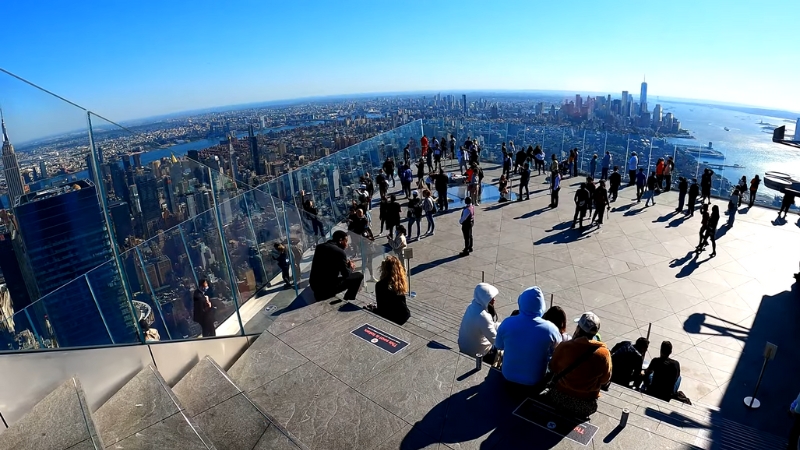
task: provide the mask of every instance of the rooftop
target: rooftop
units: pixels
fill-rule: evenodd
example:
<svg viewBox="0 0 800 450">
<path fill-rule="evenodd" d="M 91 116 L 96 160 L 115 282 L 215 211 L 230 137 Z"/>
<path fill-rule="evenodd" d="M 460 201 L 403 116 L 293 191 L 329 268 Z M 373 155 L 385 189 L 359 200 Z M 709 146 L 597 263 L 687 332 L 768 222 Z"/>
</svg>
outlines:
<svg viewBox="0 0 800 450">
<path fill-rule="evenodd" d="M 25 204 L 43 200 L 75 191 L 81 189 L 94 187 L 94 183 L 87 179 L 81 179 L 83 180 L 67 181 L 48 188 L 26 194 L 17 200 L 18 206 Z"/>
</svg>

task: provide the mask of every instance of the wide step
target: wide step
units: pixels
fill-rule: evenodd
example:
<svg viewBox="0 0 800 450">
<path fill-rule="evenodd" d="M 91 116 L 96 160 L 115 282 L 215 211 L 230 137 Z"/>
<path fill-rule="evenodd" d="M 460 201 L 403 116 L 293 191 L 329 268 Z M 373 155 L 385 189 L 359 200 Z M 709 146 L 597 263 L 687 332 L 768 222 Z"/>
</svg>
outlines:
<svg viewBox="0 0 800 450">
<path fill-rule="evenodd" d="M 154 367 L 148 366 L 128 382 L 97 410 L 94 415 L 99 434 L 108 448 L 166 448 L 178 450 L 189 449 L 215 449 L 213 445 L 200 429 L 186 414 L 178 399 Z"/>
<path fill-rule="evenodd" d="M 249 399 L 246 394 L 239 389 L 220 366 L 211 357 L 206 357 L 196 365 L 174 386 L 173 390 L 186 408 L 185 413 L 196 422 L 219 450 L 258 449 L 278 448 L 283 449 L 295 449 L 302 448 L 287 432 L 278 426 Z"/>
<path fill-rule="evenodd" d="M 93 421 L 78 378 L 70 378 L 40 401 L 23 417 L 0 435 L 0 450 L 39 449 L 61 450 L 70 448 L 85 449 L 100 449 L 104 448 Z"/>
</svg>

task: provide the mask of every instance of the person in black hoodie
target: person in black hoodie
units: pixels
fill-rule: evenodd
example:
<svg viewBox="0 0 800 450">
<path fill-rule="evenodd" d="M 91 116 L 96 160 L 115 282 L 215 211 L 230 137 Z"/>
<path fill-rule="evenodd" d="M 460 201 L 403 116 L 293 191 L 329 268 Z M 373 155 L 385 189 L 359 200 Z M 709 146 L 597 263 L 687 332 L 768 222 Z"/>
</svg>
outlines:
<svg viewBox="0 0 800 450">
<path fill-rule="evenodd" d="M 675 211 L 679 213 L 683 208 L 689 185 L 685 177 L 679 177 L 679 182 L 678 186 L 679 194 L 679 200 L 678 205 Z"/>
<path fill-rule="evenodd" d="M 647 182 L 647 197 L 645 206 L 646 208 L 651 201 L 655 206 L 655 199 L 654 199 L 656 191 L 659 185 L 659 182 L 655 172 L 652 172 L 650 176 L 648 177 Z"/>
<path fill-rule="evenodd" d="M 386 215 L 385 219 L 386 226 L 388 230 L 389 236 L 393 236 L 394 231 L 394 227 L 400 224 L 401 220 L 401 212 L 402 214 L 401 206 L 396 200 L 396 195 L 392 193 L 389 197 L 389 201 L 386 205 Z"/>
<path fill-rule="evenodd" d="M 348 243 L 348 236 L 346 231 L 338 230 L 332 234 L 332 239 L 316 247 L 311 268 L 309 283 L 316 300 L 325 300 L 333 297 L 338 293 L 345 291 L 344 300 L 354 300 L 364 278 L 362 273 L 354 271 L 355 267 L 354 263 L 348 259 L 345 253 Z"/>
<path fill-rule="evenodd" d="M 408 228 L 408 233 L 409 239 L 414 224 L 416 224 L 417 230 L 416 239 L 419 240 L 420 234 L 420 227 L 421 219 L 423 214 L 422 201 L 419 197 L 418 191 L 414 190 L 412 193 L 412 197 L 409 201 L 407 206 Z"/>
<path fill-rule="evenodd" d="M 387 179 L 391 181 L 393 189 L 395 186 L 395 180 L 394 175 L 395 163 L 391 157 L 387 157 L 383 165 L 383 169 L 386 175 Z"/>
<path fill-rule="evenodd" d="M 516 154 L 515 156 L 515 160 L 514 173 L 516 174 L 521 169 L 525 163 L 527 156 L 522 146 L 520 149 Z"/>
<path fill-rule="evenodd" d="M 589 194 L 590 200 L 588 203 L 588 208 L 589 216 L 591 217 L 594 209 L 594 205 L 593 201 L 596 187 L 593 181 L 592 177 L 586 177 L 586 188 Z"/>
<path fill-rule="evenodd" d="M 397 324 L 402 325 L 409 319 L 410 315 L 406 300 L 406 295 L 408 291 L 406 272 L 399 260 L 393 256 L 388 256 L 382 263 L 380 267 L 380 279 L 375 287 L 376 303 L 366 306 L 369 310 Z"/>
<path fill-rule="evenodd" d="M 574 228 L 579 219 L 581 228 L 583 228 L 583 221 L 586 215 L 586 212 L 588 208 L 588 205 L 591 200 L 590 196 L 585 183 L 581 183 L 579 189 L 575 193 L 574 200 L 576 208 L 574 217 L 573 222 L 571 227 Z"/>
<path fill-rule="evenodd" d="M 605 181 L 601 180 L 598 187 L 595 190 L 593 198 L 595 212 L 591 222 L 596 223 L 599 228 L 603 224 L 603 220 L 607 208 L 609 208 L 608 195 L 605 185 Z"/>
<path fill-rule="evenodd" d="M 209 284 L 207 280 L 201 279 L 198 283 L 198 288 L 193 293 L 193 320 L 201 325 L 203 337 L 211 337 L 216 336 L 214 321 L 214 313 L 212 304 L 208 295 Z"/>
<path fill-rule="evenodd" d="M 688 192 L 688 196 L 689 196 L 687 209 L 686 213 L 689 217 L 693 217 L 695 209 L 696 202 L 698 197 L 700 193 L 700 188 L 697 182 L 697 179 L 695 178 L 689 188 Z"/>
<path fill-rule="evenodd" d="M 711 202 L 711 196 L 712 182 L 714 173 L 712 169 L 706 168 L 701 178 L 700 186 L 701 188 L 701 202 L 704 203 L 707 198 L 709 203 Z"/>
<path fill-rule="evenodd" d="M 526 199 L 530 198 L 528 187 L 531 173 L 529 163 L 525 162 L 520 170 L 519 193 L 517 201 L 523 201 L 522 193 L 524 188 L 526 195 Z"/>
</svg>

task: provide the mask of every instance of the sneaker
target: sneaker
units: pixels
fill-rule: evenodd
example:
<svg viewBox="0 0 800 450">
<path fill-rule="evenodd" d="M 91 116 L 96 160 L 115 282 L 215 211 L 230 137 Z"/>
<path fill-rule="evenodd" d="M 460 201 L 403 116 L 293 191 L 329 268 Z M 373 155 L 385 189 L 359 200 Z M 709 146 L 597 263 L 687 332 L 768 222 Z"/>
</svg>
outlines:
<svg viewBox="0 0 800 450">
<path fill-rule="evenodd" d="M 469 256 L 469 254 L 468 250 L 464 250 L 458 254 L 460 255 L 458 256 Z"/>
</svg>

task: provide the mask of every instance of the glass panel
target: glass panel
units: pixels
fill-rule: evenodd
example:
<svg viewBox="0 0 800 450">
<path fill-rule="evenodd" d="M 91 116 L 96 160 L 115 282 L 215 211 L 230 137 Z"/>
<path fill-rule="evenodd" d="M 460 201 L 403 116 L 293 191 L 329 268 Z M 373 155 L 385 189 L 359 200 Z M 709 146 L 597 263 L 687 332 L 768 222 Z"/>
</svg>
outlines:
<svg viewBox="0 0 800 450">
<path fill-rule="evenodd" d="M 38 302 L 30 307 L 36 312 L 32 318 L 37 331 L 41 329 L 43 335 L 50 336 L 55 343 L 53 347 L 76 347 L 85 346 L 108 345 L 113 343 L 109 333 L 109 327 L 101 313 L 85 277 L 81 276 L 45 296 Z M 114 323 L 122 328 L 116 334 L 124 336 L 136 335 L 134 324 L 129 322 L 119 321 L 114 316 Z"/>
</svg>

